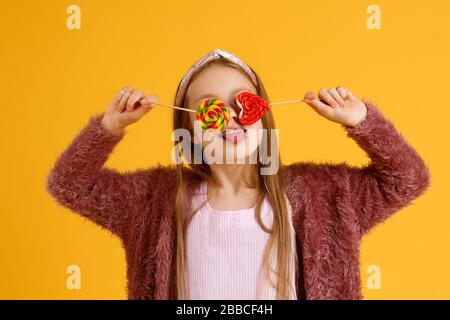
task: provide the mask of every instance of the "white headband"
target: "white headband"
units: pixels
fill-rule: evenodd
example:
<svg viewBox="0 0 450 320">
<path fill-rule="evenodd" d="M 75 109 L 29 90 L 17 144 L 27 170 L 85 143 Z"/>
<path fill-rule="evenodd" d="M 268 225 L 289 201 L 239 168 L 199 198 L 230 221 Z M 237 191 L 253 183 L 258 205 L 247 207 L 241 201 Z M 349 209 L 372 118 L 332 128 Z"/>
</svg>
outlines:
<svg viewBox="0 0 450 320">
<path fill-rule="evenodd" d="M 222 49 L 214 49 L 207 54 L 201 58 L 190 67 L 183 77 L 180 83 L 177 95 L 175 101 L 176 106 L 180 106 L 182 98 L 184 97 L 189 81 L 195 72 L 203 66 L 207 64 L 212 61 L 216 60 L 222 57 L 240 66 L 251 78 L 255 86 L 258 86 L 257 80 L 256 76 L 247 64 L 236 56 L 230 52 Z"/>
</svg>

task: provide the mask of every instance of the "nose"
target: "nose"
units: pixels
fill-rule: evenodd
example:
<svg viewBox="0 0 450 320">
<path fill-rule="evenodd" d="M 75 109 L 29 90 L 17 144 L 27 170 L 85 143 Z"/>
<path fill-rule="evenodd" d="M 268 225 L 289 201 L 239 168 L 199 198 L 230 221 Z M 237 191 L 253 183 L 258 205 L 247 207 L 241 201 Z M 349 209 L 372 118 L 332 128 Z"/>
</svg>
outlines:
<svg viewBox="0 0 450 320">
<path fill-rule="evenodd" d="M 240 127 L 242 126 L 239 120 L 239 116 L 238 118 L 239 113 L 234 110 L 234 108 L 230 108 L 230 119 L 227 126 L 230 127 Z"/>
<path fill-rule="evenodd" d="M 236 103 L 235 101 L 232 101 L 228 104 L 228 108 L 230 113 L 230 117 L 235 120 L 237 120 L 240 112 L 240 108 Z"/>
</svg>

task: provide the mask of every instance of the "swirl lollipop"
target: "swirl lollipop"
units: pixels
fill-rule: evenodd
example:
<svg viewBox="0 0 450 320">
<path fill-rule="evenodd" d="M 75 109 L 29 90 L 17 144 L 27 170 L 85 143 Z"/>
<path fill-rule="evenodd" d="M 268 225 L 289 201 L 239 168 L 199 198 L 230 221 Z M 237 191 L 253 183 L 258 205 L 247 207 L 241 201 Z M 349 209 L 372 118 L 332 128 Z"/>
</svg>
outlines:
<svg viewBox="0 0 450 320">
<path fill-rule="evenodd" d="M 220 131 L 226 128 L 230 118 L 230 113 L 228 108 L 225 103 L 221 100 L 212 98 L 214 99 L 205 99 L 197 108 L 196 119 L 200 121 L 202 128 L 206 130 L 211 128 Z"/>
</svg>

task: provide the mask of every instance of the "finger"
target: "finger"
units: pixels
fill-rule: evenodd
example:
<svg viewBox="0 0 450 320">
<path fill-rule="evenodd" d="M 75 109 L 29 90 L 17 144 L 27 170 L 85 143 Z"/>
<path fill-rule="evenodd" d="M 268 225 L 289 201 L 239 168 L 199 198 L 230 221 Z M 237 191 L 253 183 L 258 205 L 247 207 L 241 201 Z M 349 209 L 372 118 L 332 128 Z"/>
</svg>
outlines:
<svg viewBox="0 0 450 320">
<path fill-rule="evenodd" d="M 347 91 L 349 99 L 354 100 L 359 100 L 351 91 L 347 89 Z"/>
<path fill-rule="evenodd" d="M 121 112 L 123 112 L 125 110 L 127 101 L 129 97 L 132 93 L 132 91 L 127 91 L 127 92 L 123 94 L 119 103 L 118 111 Z"/>
<path fill-rule="evenodd" d="M 328 92 L 326 89 L 323 88 L 319 90 L 319 99 L 323 101 L 330 106 L 334 108 L 337 108 L 339 105 L 334 99 Z"/>
<path fill-rule="evenodd" d="M 132 88 L 127 86 L 120 89 L 115 98 L 115 101 L 116 99 L 118 103 L 119 102 L 121 97 L 127 92 L 132 90 Z"/>
<path fill-rule="evenodd" d="M 144 96 L 143 93 L 137 90 L 135 90 L 129 98 L 127 102 L 127 110 L 128 112 L 132 112 L 135 108 L 135 105 L 138 100 L 139 100 Z"/>
<path fill-rule="evenodd" d="M 158 96 L 156 95 L 152 95 L 148 96 L 142 97 L 140 101 L 141 105 L 145 105 L 149 104 L 151 105 L 158 102 Z"/>
<path fill-rule="evenodd" d="M 123 87 L 122 89 L 118 91 L 118 92 L 113 99 L 111 103 L 113 110 L 116 111 L 118 110 L 121 99 L 124 94 L 129 91 L 132 90 L 130 87 Z"/>
<path fill-rule="evenodd" d="M 342 86 L 338 86 L 337 88 L 337 92 L 338 92 L 342 99 L 346 100 L 348 97 L 348 89 Z"/>
<path fill-rule="evenodd" d="M 345 107 L 345 102 L 339 94 L 336 89 L 337 88 L 330 88 L 328 91 L 328 92 L 334 99 L 334 100 L 338 102 L 338 103 L 341 107 Z"/>
<path fill-rule="evenodd" d="M 309 92 L 305 94 L 305 102 L 315 110 L 316 112 L 325 117 L 331 117 L 331 113 L 334 109 L 320 100 L 318 98 L 313 92 Z"/>
<path fill-rule="evenodd" d="M 144 104 L 146 105 L 142 105 L 138 108 L 134 110 L 131 114 L 132 117 L 136 120 L 138 120 L 152 109 L 151 105 L 149 104 Z"/>
<path fill-rule="evenodd" d="M 307 100 L 313 100 L 317 98 L 314 92 L 310 91 L 309 91 L 304 95 L 304 99 Z"/>
</svg>

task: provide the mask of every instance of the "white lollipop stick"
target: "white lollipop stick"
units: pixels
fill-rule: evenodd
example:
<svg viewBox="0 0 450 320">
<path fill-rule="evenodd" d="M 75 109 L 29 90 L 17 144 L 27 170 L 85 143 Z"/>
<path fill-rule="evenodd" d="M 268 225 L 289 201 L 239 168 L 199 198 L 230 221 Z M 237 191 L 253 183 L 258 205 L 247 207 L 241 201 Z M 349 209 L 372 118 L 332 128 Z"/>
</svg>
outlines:
<svg viewBox="0 0 450 320">
<path fill-rule="evenodd" d="M 305 100 L 291 100 L 289 101 L 274 102 L 268 103 L 271 105 L 276 105 L 285 104 L 294 103 L 305 102 Z"/>
<path fill-rule="evenodd" d="M 175 106 L 171 105 L 164 104 L 158 103 L 152 103 L 151 106 L 157 106 L 169 108 L 176 109 L 184 111 L 196 113 L 196 111 L 192 109 L 189 109 Z"/>
</svg>

